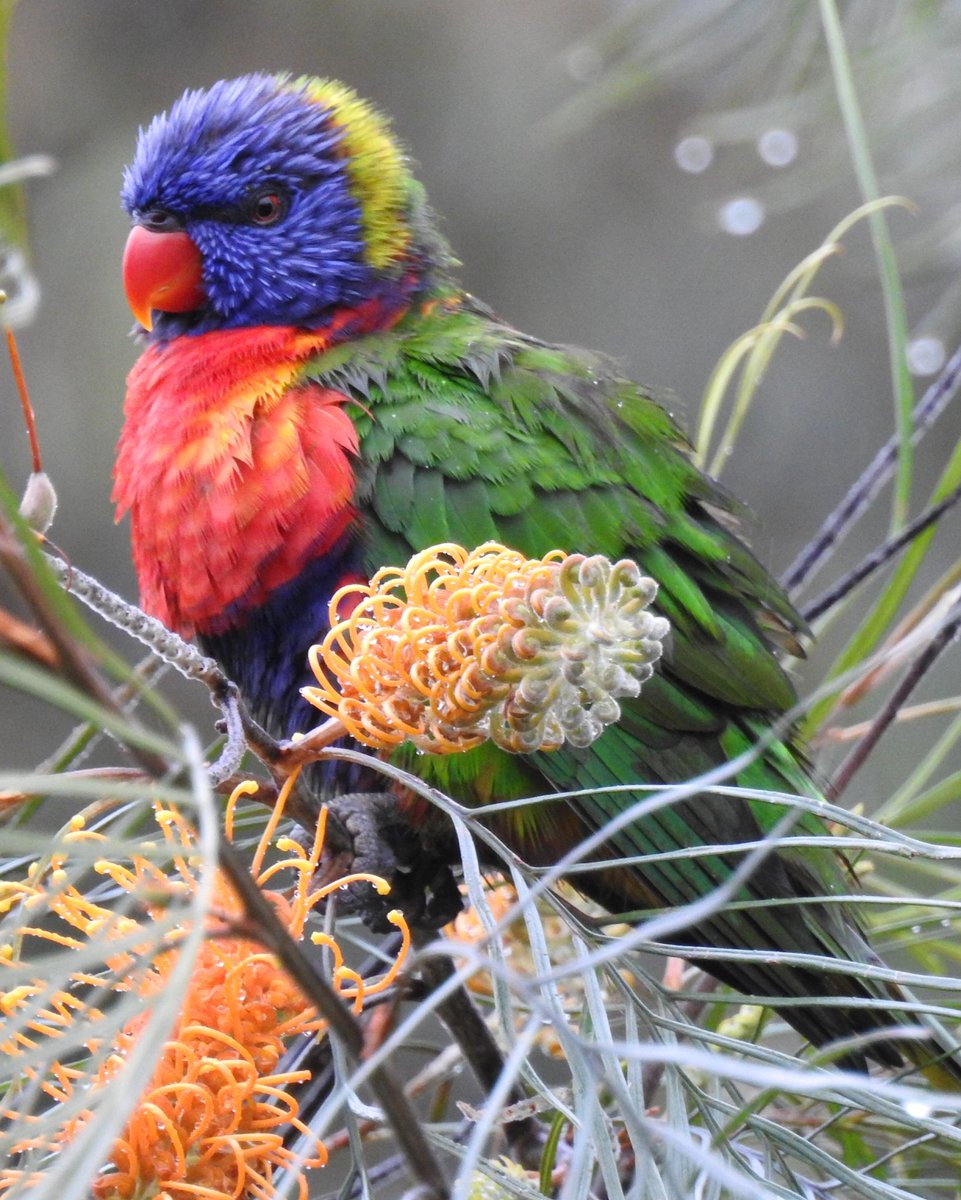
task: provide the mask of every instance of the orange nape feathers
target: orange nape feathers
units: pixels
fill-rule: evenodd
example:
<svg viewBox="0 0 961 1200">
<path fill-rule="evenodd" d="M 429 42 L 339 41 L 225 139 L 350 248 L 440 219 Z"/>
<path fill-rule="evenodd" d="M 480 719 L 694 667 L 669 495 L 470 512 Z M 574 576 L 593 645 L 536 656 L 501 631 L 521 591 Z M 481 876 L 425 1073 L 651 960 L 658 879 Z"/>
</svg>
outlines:
<svg viewBox="0 0 961 1200">
<path fill-rule="evenodd" d="M 148 347 L 129 376 L 124 429 L 119 442 L 113 496 L 119 518 L 131 511 L 133 551 L 145 610 L 185 636 L 215 628 L 217 619 L 259 604 L 271 592 L 296 576 L 308 559 L 336 541 L 352 520 L 353 460 L 358 440 L 341 393 L 297 380 L 306 360 L 328 349 L 334 339 L 331 328 L 310 331 L 280 326 L 211 332 Z"/>
</svg>

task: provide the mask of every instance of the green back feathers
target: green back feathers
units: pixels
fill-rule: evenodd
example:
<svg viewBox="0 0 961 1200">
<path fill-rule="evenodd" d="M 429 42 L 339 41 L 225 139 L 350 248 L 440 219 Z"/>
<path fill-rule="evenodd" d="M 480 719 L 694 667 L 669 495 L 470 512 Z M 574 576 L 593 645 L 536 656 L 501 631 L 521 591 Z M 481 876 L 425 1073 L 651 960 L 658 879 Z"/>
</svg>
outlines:
<svg viewBox="0 0 961 1200">
<path fill-rule="evenodd" d="M 674 628 L 662 662 L 638 699 L 622 704 L 623 719 L 586 752 L 568 748 L 522 761 L 487 745 L 447 760 L 420 757 L 408 766 L 467 804 L 531 796 L 546 791 L 687 780 L 726 761 L 775 715 L 794 704 L 794 690 L 774 655 L 767 627 L 800 624 L 789 604 L 735 533 L 732 507 L 723 491 L 693 467 L 685 441 L 666 411 L 642 389 L 618 377 L 606 362 L 584 352 L 541 344 L 503 325 L 470 300 L 451 290 L 413 311 L 392 330 L 337 347 L 311 364 L 310 376 L 357 399 L 349 409 L 361 439 L 354 496 L 365 523 L 367 569 L 406 561 L 414 551 L 448 539 L 470 547 L 494 539 L 534 557 L 556 548 L 635 559 L 660 585 L 657 604 Z M 699 834 L 693 803 L 619 834 L 612 845 L 625 857 L 722 839 L 706 828 Z M 515 809 L 499 822 L 503 836 L 534 860 L 560 822 L 574 820 L 571 806 L 552 804 Z M 804 769 L 791 747 L 776 742 L 738 782 L 780 791 L 803 787 Z M 636 902 L 681 903 L 698 895 L 684 862 L 647 873 L 654 890 Z M 580 824 L 566 844 L 601 826 L 631 800 L 603 792 L 577 802 Z M 751 815 L 752 805 L 740 806 L 745 841 L 755 835 L 771 809 Z M 708 863 L 714 887 L 730 868 L 717 857 Z"/>
<path fill-rule="evenodd" d="M 339 347 L 312 363 L 309 375 L 357 400 L 349 408 L 360 438 L 355 494 L 366 538 L 367 568 L 406 561 L 413 551 L 450 539 L 471 546 L 492 538 L 534 557 L 556 548 L 632 558 L 660 585 L 655 606 L 673 622 L 664 657 L 637 699 L 621 703 L 621 718 L 590 747 L 515 757 L 488 744 L 444 760 L 401 747 L 394 758 L 462 803 L 476 805 L 575 790 L 577 797 L 519 806 L 485 819 L 513 850 L 532 863 L 552 864 L 588 834 L 603 829 L 646 795 L 629 785 L 689 782 L 744 754 L 745 762 L 725 783 L 762 791 L 810 794 L 814 785 L 787 728 L 781 738 L 770 733 L 772 723 L 795 703 L 795 692 L 774 651 L 777 639 L 802 627 L 789 602 L 737 535 L 733 503 L 691 463 L 684 438 L 655 398 L 618 376 L 606 362 L 581 351 L 544 345 L 503 325 L 453 289 L 410 312 L 393 330 Z M 749 946 L 767 952 L 749 962 L 709 961 L 711 974 L 756 995 L 872 997 L 883 991 L 845 974 L 778 966 L 779 950 L 870 962 L 870 952 L 851 910 L 822 900 L 849 890 L 838 856 L 795 848 L 766 855 L 733 894 L 740 908 L 715 910 L 678 935 L 679 941 L 737 951 Z M 596 855 L 598 870 L 576 875 L 576 885 L 613 913 L 691 904 L 726 886 L 744 854 L 723 847 L 757 844 L 785 812 L 783 806 L 710 790 L 660 806 L 608 835 Z M 817 1044 L 874 1027 L 874 1016 L 861 1009 L 794 1007 L 790 1021 Z M 801 815 L 795 833 L 821 833 L 819 820 Z M 890 1065 L 900 1061 L 896 1051 L 884 1045 L 871 1052 Z"/>
<path fill-rule="evenodd" d="M 795 693 L 771 651 L 766 625 L 798 626 L 792 608 L 734 532 L 728 497 L 690 463 L 683 438 L 664 409 L 637 386 L 617 377 L 606 362 L 581 351 L 543 345 L 501 324 L 473 303 L 452 291 L 408 315 L 394 330 L 338 347 L 310 365 L 309 375 L 358 398 L 351 410 L 361 441 L 355 498 L 366 519 L 370 568 L 405 559 L 427 544 L 452 540 L 471 547 L 491 538 L 536 557 L 556 548 L 635 558 L 660 586 L 658 604 L 678 633 L 665 664 L 670 676 L 690 691 L 691 728 L 698 727 L 704 705 L 698 694 L 747 710 L 780 711 L 792 705 Z"/>
</svg>

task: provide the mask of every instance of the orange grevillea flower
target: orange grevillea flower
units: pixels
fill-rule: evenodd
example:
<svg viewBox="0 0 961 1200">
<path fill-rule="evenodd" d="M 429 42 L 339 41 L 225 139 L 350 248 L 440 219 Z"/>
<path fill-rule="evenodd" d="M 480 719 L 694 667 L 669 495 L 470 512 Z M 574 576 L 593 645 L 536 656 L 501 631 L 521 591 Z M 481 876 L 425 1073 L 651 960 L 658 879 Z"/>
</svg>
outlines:
<svg viewBox="0 0 961 1200">
<path fill-rule="evenodd" d="M 537 561 L 490 542 L 470 553 L 454 543 L 434 546 L 413 557 L 405 568 L 383 567 L 367 585 L 352 584 L 335 593 L 330 606 L 331 629 L 323 643 L 312 648 L 310 659 L 319 686 L 304 688 L 304 695 L 327 715 L 337 717 L 358 741 L 385 750 L 409 738 L 422 750 L 444 754 L 468 749 L 489 738 L 513 753 L 555 748 L 566 742 L 585 747 L 621 715 L 617 698 L 637 695 L 661 653 L 669 622 L 647 611 L 658 588 L 633 562 L 552 552 Z"/>
<path fill-rule="evenodd" d="M 300 1119 L 290 1087 L 309 1078 L 309 1072 L 281 1069 L 287 1041 L 298 1034 L 324 1032 L 324 1023 L 277 961 L 252 938 L 241 935 L 243 909 L 225 877 L 217 872 L 207 928 L 173 1032 L 163 1047 L 151 1078 L 92 1187 L 97 1200 L 147 1200 L 151 1197 L 272 1197 L 278 1169 L 297 1170 L 301 1200 L 307 1196 L 303 1168 L 324 1165 L 326 1150 Z M 149 925 L 167 912 L 175 897 L 193 894 L 198 882 L 191 864 L 197 849 L 194 831 L 175 808 L 156 804 L 154 814 L 168 853 L 133 855 L 125 862 L 94 858 L 94 870 L 115 885 L 114 892 L 138 899 L 144 920 L 92 901 L 70 882 L 71 847 L 81 843 L 86 854 L 107 838 L 76 821 L 61 847 L 0 896 L 0 913 L 22 908 L 16 943 L 0 949 L 0 985 L 4 967 L 23 969 L 27 947 L 53 943 L 65 953 L 97 947 L 105 969 L 73 971 L 66 989 L 52 991 L 40 977 L 0 992 L 0 1052 L 19 1065 L 20 1089 L 31 1084 L 48 1098 L 48 1110 L 40 1117 L 16 1110 L 17 1088 L 0 1101 L 0 1117 L 23 1133 L 8 1148 L 9 1154 L 29 1154 L 31 1167 L 0 1169 L 0 1194 L 42 1178 L 42 1164 L 93 1122 L 99 1097 L 110 1086 L 142 1032 L 147 1015 L 135 1016 L 106 1046 L 96 1035 L 101 1012 L 83 1003 L 81 990 L 135 991 L 146 1007 L 167 984 L 186 927 L 176 928 L 159 948 Z M 356 876 L 314 889 L 313 879 L 323 845 L 324 814 L 309 849 L 290 839 L 274 837 L 289 785 L 280 799 L 254 857 L 253 874 L 261 886 L 276 878 L 285 890 L 265 892 L 294 939 L 303 937 L 310 910 L 336 887 L 363 877 L 383 891 L 388 885 L 374 876 Z M 324 935 L 313 935 L 334 950 L 334 985 L 359 1008 L 365 997 L 390 985 L 407 948 L 385 977 L 368 984 L 344 966 L 336 945 Z M 91 1067 L 74 1053 L 71 1061 L 50 1063 L 49 1047 L 63 1032 L 82 1020 Z M 226 824 L 230 835 L 237 799 L 257 786 L 245 783 L 232 795 Z M 293 1128 L 309 1149 L 297 1156 L 283 1142 Z M 58 1123 L 57 1106 L 71 1113 Z M 401 915 L 390 916 L 407 933 Z"/>
</svg>

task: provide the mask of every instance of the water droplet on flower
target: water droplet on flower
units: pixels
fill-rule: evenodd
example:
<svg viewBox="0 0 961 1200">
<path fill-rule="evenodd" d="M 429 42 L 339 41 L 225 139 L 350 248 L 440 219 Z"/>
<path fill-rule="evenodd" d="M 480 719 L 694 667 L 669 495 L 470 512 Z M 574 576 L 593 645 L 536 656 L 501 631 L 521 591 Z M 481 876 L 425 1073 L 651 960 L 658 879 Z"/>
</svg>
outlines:
<svg viewBox="0 0 961 1200">
<path fill-rule="evenodd" d="M 798 147 L 797 137 L 791 130 L 774 128 L 766 131 L 757 140 L 757 151 L 761 159 L 768 165 L 775 168 L 781 168 L 793 162 L 797 155 Z"/>
<path fill-rule="evenodd" d="M 943 365 L 946 358 L 946 350 L 943 342 L 938 338 L 930 336 L 922 336 L 909 341 L 906 352 L 908 367 L 912 374 L 918 376 L 925 376 L 935 374 Z"/>
<path fill-rule="evenodd" d="M 744 196 L 730 200 L 721 207 L 718 213 L 719 224 L 723 231 L 734 236 L 749 236 L 758 230 L 763 223 L 766 215 L 763 205 L 754 197 Z"/>
<path fill-rule="evenodd" d="M 707 139 L 701 136 L 688 136 L 679 141 L 675 147 L 674 152 L 675 161 L 680 169 L 693 174 L 701 173 L 711 165 L 714 157 L 714 148 L 712 143 Z"/>
</svg>

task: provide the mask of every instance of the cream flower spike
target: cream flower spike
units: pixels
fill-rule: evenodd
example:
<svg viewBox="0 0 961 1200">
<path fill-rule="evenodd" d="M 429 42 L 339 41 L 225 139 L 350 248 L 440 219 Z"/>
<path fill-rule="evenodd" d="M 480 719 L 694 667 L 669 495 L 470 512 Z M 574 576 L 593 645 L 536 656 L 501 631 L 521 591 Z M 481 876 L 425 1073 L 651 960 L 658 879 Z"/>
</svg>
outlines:
<svg viewBox="0 0 961 1200">
<path fill-rule="evenodd" d="M 554 749 L 566 743 L 586 747 L 620 716 L 619 699 L 637 696 L 661 654 L 670 623 L 648 611 L 658 588 L 633 562 L 555 552 L 533 561 L 494 542 L 470 552 L 452 543 L 434 546 L 414 556 L 405 568 L 381 568 L 368 585 L 350 585 L 334 595 L 330 607 L 331 632 L 309 655 L 319 686 L 302 689 L 305 697 L 328 716 L 337 717 L 360 743 L 386 750 L 408 739 L 423 751 L 444 754 L 466 750 L 488 739 L 514 753 Z"/>
</svg>

